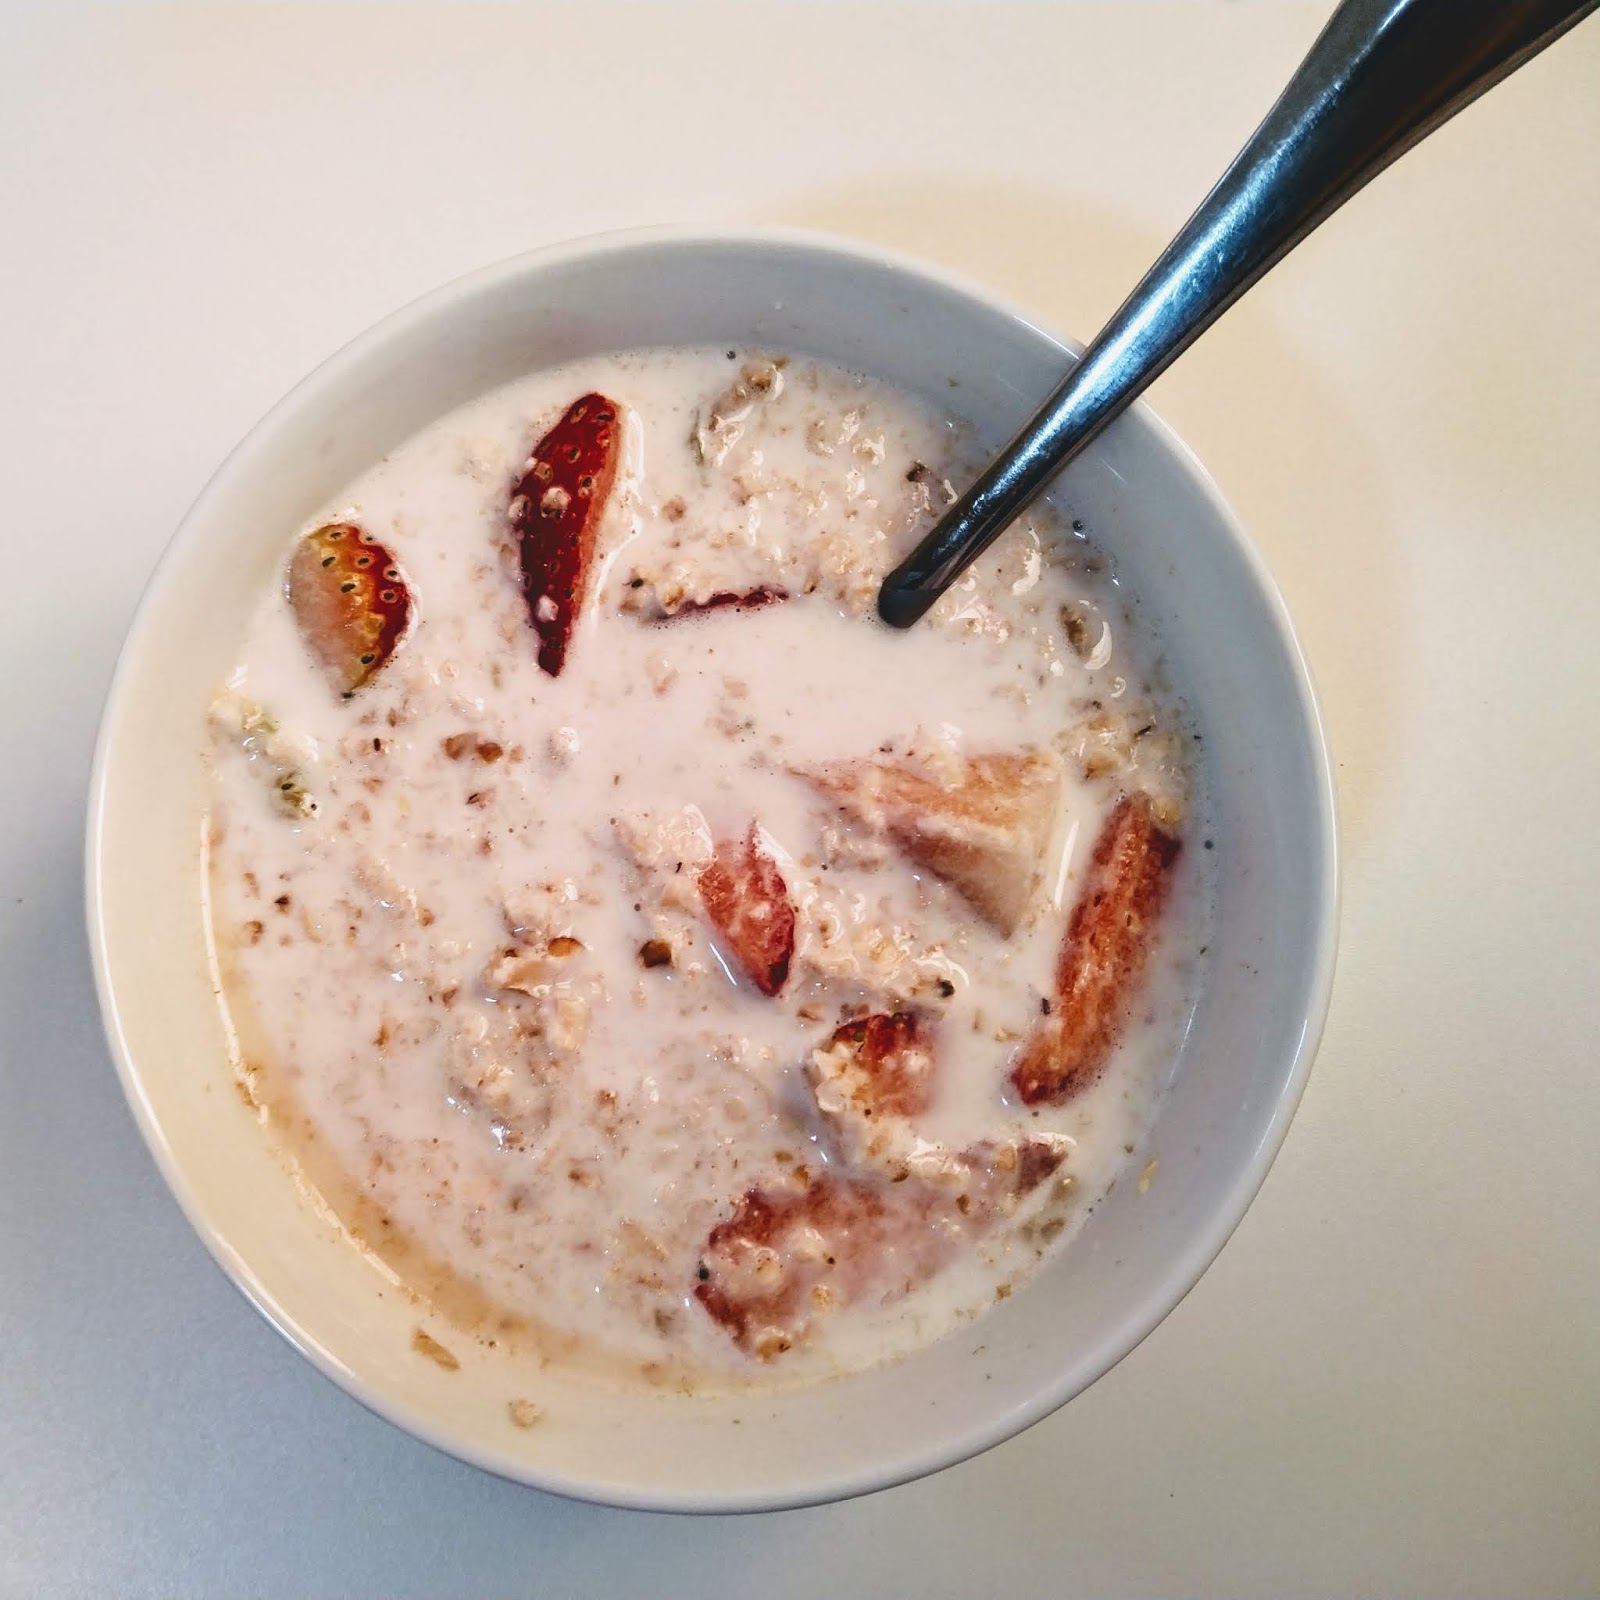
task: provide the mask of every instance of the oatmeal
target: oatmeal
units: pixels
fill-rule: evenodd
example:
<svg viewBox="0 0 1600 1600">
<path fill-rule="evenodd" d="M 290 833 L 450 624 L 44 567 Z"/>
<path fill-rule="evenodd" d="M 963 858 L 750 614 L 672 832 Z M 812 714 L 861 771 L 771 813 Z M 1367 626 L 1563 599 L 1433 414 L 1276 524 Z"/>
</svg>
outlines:
<svg viewBox="0 0 1600 1600">
<path fill-rule="evenodd" d="M 472 1337 L 617 1380 L 716 1388 L 805 1381 L 905 1353 L 1003 1297 L 1073 1231 L 1134 1151 L 1177 1055 L 1204 936 L 1190 733 L 1158 674 L 1157 648 L 1088 537 L 1041 516 L 1020 525 L 915 630 L 897 635 L 875 619 L 876 586 L 947 505 L 974 456 L 962 428 L 910 399 L 828 366 L 769 354 L 652 350 L 541 373 L 477 401 L 412 438 L 285 542 L 284 579 L 263 601 L 213 711 L 207 912 L 242 1084 L 301 1181 L 455 1342 L 418 1330 L 418 1350 L 440 1364 Z"/>
</svg>

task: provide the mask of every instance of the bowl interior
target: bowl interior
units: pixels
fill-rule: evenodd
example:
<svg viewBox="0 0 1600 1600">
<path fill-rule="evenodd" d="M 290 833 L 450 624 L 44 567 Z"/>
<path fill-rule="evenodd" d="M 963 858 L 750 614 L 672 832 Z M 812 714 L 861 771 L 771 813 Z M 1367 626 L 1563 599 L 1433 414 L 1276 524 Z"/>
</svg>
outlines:
<svg viewBox="0 0 1600 1600">
<path fill-rule="evenodd" d="M 106 1020 L 126 1090 L 168 1182 L 213 1253 L 267 1316 L 323 1370 L 381 1413 L 468 1460 L 545 1487 L 626 1504 L 700 1510 L 806 1503 L 899 1481 L 973 1452 L 1036 1420 L 1120 1359 L 1181 1297 L 1235 1226 L 1282 1138 L 1320 1028 L 1333 956 L 1334 866 L 1329 772 L 1305 670 L 1272 586 L 1197 466 L 1147 411 L 1130 412 L 1067 475 L 1056 498 L 1093 529 L 1163 636 L 1169 670 L 1200 718 L 1220 878 L 1210 977 L 1148 1146 L 1161 1165 L 1146 1194 L 1125 1181 L 1096 1209 L 1070 1251 L 980 1322 L 892 1367 L 763 1399 L 616 1394 L 525 1369 L 458 1338 L 459 1371 L 445 1372 L 410 1348 L 419 1322 L 448 1339 L 298 1195 L 233 1087 L 204 951 L 199 863 L 203 717 L 291 527 L 410 433 L 472 396 L 536 367 L 637 345 L 726 342 L 811 353 L 858 368 L 964 414 L 997 446 L 1063 373 L 1069 351 L 1012 311 L 905 263 L 823 241 L 781 236 L 641 235 L 557 250 L 495 267 L 402 311 L 331 360 L 282 403 L 229 459 L 187 518 L 151 585 L 124 653 L 102 731 L 90 817 L 90 924 Z M 519 1430 L 508 1417 L 513 1397 L 538 1403 L 542 1421 Z"/>
</svg>

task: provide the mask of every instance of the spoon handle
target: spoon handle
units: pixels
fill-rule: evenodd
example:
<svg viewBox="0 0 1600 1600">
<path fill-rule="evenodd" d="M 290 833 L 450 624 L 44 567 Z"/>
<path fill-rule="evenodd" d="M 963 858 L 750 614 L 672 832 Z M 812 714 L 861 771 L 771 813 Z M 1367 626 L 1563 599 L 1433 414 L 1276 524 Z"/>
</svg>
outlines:
<svg viewBox="0 0 1600 1600">
<path fill-rule="evenodd" d="M 917 620 L 1049 481 L 1246 290 L 1378 172 L 1592 11 L 1600 0 L 1343 0 L 1274 107 L 1198 209 L 1033 418 L 881 587 L 878 605 L 883 620 L 902 629 Z"/>
</svg>

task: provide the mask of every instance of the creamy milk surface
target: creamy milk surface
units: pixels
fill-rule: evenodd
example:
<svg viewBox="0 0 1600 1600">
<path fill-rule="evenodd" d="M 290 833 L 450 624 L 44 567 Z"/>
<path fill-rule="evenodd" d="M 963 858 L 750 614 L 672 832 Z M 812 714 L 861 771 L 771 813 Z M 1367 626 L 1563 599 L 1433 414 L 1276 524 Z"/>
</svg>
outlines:
<svg viewBox="0 0 1600 1600">
<path fill-rule="evenodd" d="M 342 697 L 308 654 L 284 585 L 265 594 L 213 713 L 208 915 L 241 1078 L 286 1158 L 364 1248 L 461 1332 L 614 1380 L 715 1388 L 800 1382 L 905 1353 L 994 1302 L 1065 1241 L 1134 1153 L 1177 1054 L 1205 936 L 1193 734 L 1155 674 L 1158 649 L 1089 538 L 1042 515 L 1013 529 L 927 620 L 902 635 L 874 617 L 876 584 L 928 528 L 972 459 L 959 428 L 917 401 L 807 360 L 694 350 L 641 352 L 539 373 L 477 401 L 413 437 L 284 543 L 330 521 L 358 525 L 393 554 L 414 602 L 410 630 L 371 681 Z M 1145 795 L 1182 847 L 1154 946 L 1107 1069 L 1064 1104 L 1021 1104 L 1007 1075 L 1055 994 L 1058 956 L 1101 827 L 1124 793 Z M 818 785 L 815 773 L 869 760 L 940 776 L 987 752 L 1025 752 L 1057 787 L 1025 909 L 1011 932 Z M 889 1228 L 933 1230 L 938 1242 L 856 1266 L 846 1293 L 818 1287 L 795 1327 L 740 1336 L 701 1297 L 708 1240 L 750 1194 L 791 1195 L 837 1176 L 891 1204 Z M 626 444 L 565 666 L 555 678 L 540 669 L 507 505 L 535 441 L 587 390 L 618 403 Z M 793 959 L 777 994 L 760 992 L 705 913 L 699 878 L 721 845 L 749 839 L 777 867 L 794 913 Z M 839 1027 L 868 1016 L 915 1017 L 928 1092 L 922 1110 L 866 1125 L 839 1119 L 815 1060 Z M 1018 1150 L 1047 1152 L 1044 1178 L 1015 1179 Z M 785 1268 L 756 1252 L 750 1269 L 763 1284 Z M 921 1187 L 934 1209 L 892 1210 Z"/>
</svg>

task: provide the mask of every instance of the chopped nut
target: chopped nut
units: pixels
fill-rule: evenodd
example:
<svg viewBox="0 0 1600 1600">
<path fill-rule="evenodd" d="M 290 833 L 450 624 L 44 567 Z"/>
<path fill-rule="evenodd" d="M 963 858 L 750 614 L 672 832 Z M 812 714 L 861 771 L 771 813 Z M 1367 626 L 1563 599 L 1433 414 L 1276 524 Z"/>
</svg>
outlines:
<svg viewBox="0 0 1600 1600">
<path fill-rule="evenodd" d="M 588 1002 L 579 995 L 558 995 L 554 1004 L 554 1014 L 546 1029 L 550 1043 L 559 1050 L 570 1052 L 580 1050 L 587 1036 L 590 1014 Z"/>
<path fill-rule="evenodd" d="M 489 980 L 496 987 L 520 992 L 531 996 L 536 993 L 540 985 L 549 982 L 552 976 L 544 955 L 537 952 L 512 949 L 504 954 L 489 971 Z"/>
<path fill-rule="evenodd" d="M 291 815 L 309 818 L 317 814 L 318 808 L 317 803 L 305 790 L 299 777 L 292 772 L 284 775 L 277 782 L 276 788 L 279 806 Z"/>
<path fill-rule="evenodd" d="M 1161 826 L 1170 830 L 1175 828 L 1182 822 L 1184 815 L 1184 806 L 1178 798 L 1171 794 L 1157 794 L 1152 796 L 1152 812 L 1156 820 Z"/>
</svg>

